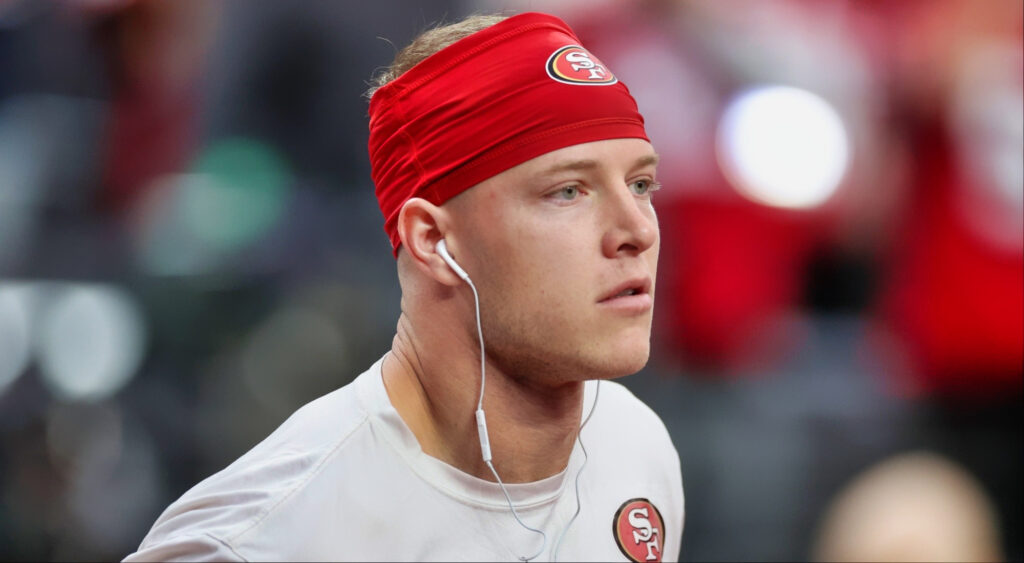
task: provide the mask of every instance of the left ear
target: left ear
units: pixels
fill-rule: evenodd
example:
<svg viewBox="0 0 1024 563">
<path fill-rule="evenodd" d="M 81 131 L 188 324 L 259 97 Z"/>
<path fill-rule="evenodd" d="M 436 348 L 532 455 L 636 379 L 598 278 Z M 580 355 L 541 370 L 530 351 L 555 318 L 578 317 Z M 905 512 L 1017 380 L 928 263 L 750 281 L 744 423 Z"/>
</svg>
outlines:
<svg viewBox="0 0 1024 563">
<path fill-rule="evenodd" d="M 450 221 L 449 212 L 421 198 L 411 198 L 403 204 L 398 217 L 397 229 L 402 245 L 412 261 L 419 270 L 440 283 L 451 286 L 459 285 L 463 283 L 438 253 L 436 247 L 438 242 L 445 237 Z M 454 241 L 447 240 L 450 249 Z"/>
</svg>

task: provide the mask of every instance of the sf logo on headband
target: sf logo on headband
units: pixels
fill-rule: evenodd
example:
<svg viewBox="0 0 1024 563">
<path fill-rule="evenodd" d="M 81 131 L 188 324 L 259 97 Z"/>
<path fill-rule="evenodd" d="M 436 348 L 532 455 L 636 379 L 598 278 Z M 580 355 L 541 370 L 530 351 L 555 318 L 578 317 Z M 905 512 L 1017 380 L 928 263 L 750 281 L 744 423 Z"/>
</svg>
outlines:
<svg viewBox="0 0 1024 563">
<path fill-rule="evenodd" d="M 609 85 L 617 83 L 617 78 L 595 57 L 579 45 L 568 45 L 560 48 L 550 55 L 546 65 L 547 73 L 552 79 L 566 84 L 579 85 Z"/>
</svg>

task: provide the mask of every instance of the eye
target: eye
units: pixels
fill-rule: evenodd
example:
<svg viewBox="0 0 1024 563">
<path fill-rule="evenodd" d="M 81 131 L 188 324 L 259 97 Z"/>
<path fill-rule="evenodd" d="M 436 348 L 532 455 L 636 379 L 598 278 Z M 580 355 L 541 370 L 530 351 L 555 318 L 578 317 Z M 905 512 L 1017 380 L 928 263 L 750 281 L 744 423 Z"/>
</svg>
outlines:
<svg viewBox="0 0 1024 563">
<path fill-rule="evenodd" d="M 631 182 L 629 185 L 630 190 L 636 195 L 643 196 L 649 195 L 661 187 L 657 182 L 649 179 L 642 179 Z"/>
<path fill-rule="evenodd" d="M 551 196 L 556 199 L 566 201 L 570 201 L 576 199 L 580 194 L 580 187 L 576 185 L 570 185 L 561 188 L 552 193 Z"/>
</svg>

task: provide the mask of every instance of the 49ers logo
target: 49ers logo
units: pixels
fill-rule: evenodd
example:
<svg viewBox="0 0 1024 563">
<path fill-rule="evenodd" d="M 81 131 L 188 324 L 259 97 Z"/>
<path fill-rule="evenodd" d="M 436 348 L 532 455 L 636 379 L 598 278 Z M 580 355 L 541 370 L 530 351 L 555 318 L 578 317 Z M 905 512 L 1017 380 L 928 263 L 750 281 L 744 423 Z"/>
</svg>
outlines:
<svg viewBox="0 0 1024 563">
<path fill-rule="evenodd" d="M 618 546 L 624 555 L 630 560 L 638 563 L 645 562 L 660 562 L 662 558 L 662 549 L 664 545 L 664 525 L 660 512 L 649 500 L 642 498 L 636 498 L 627 501 L 621 505 L 617 511 L 613 520 L 613 532 Z"/>
<path fill-rule="evenodd" d="M 617 82 L 617 78 L 595 57 L 579 45 L 569 45 L 557 49 L 549 58 L 546 66 L 548 75 L 553 79 L 559 82 L 576 85 L 609 85 Z"/>
</svg>

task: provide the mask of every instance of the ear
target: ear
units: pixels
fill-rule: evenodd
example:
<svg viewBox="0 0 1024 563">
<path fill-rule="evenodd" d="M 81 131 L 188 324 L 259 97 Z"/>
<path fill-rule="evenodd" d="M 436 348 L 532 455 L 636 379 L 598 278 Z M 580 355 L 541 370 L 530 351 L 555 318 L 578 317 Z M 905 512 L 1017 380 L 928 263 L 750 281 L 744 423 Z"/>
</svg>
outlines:
<svg viewBox="0 0 1024 563">
<path fill-rule="evenodd" d="M 404 250 L 416 268 L 431 278 L 445 285 L 454 286 L 464 283 L 437 253 L 436 246 L 449 230 L 450 217 L 447 211 L 421 198 L 411 198 L 404 203 L 400 211 L 397 224 L 398 233 Z"/>
</svg>

